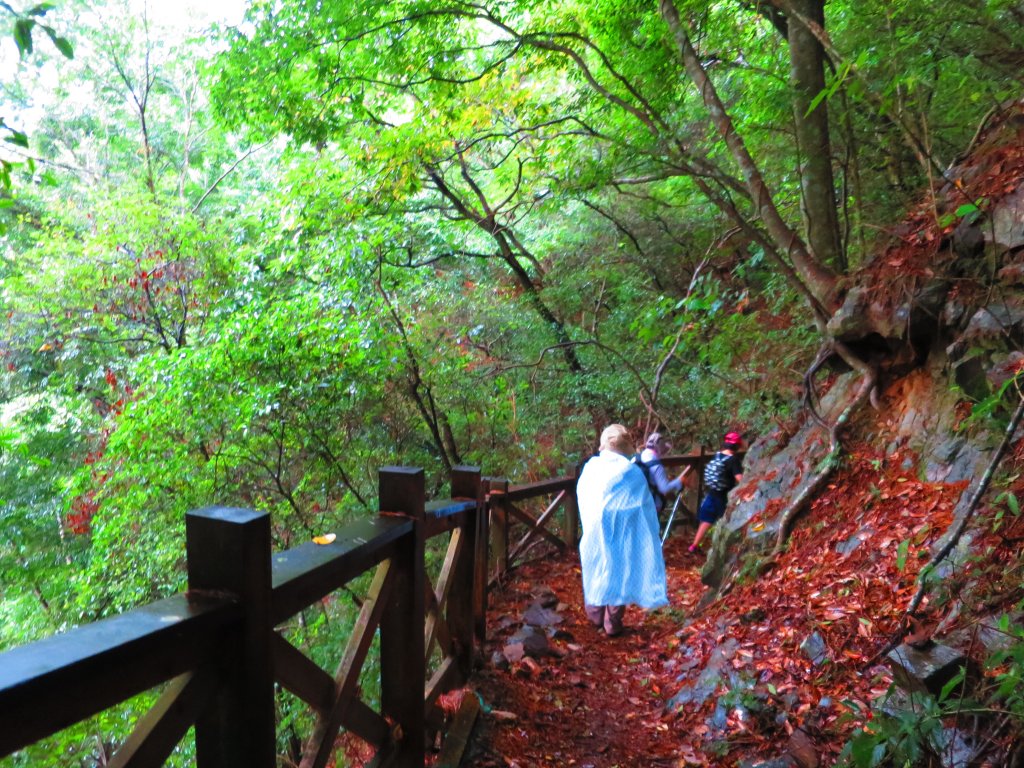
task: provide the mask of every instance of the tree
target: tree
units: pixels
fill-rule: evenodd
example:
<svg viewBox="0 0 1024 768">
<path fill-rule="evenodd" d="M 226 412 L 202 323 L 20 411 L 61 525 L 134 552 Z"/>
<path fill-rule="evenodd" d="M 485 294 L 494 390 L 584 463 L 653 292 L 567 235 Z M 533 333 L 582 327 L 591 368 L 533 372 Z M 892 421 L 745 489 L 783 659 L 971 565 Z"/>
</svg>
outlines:
<svg viewBox="0 0 1024 768">
<path fill-rule="evenodd" d="M 40 31 L 46 35 L 57 50 L 68 59 L 73 58 L 73 46 L 67 38 L 62 36 L 50 25 L 43 23 L 43 19 L 52 8 L 48 3 L 36 5 L 23 12 L 19 12 L 6 2 L 1 2 L 0 13 L 14 19 L 12 36 L 21 58 L 31 55 L 34 47 L 33 32 Z M 28 137 L 24 131 L 12 126 L 0 116 L 0 134 L 6 142 L 17 147 L 28 148 Z M 0 184 L 5 192 L 11 189 L 11 174 L 15 166 L 15 161 L 7 158 L 0 158 Z"/>
</svg>

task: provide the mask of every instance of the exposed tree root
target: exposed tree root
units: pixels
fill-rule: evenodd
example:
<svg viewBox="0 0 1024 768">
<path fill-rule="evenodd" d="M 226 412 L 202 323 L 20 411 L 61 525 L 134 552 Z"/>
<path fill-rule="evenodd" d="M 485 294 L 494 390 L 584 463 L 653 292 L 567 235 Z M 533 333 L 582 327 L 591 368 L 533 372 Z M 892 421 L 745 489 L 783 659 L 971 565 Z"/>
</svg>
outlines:
<svg viewBox="0 0 1024 768">
<path fill-rule="evenodd" d="M 829 452 L 818 465 L 814 475 L 782 513 L 775 545 L 766 563 L 773 562 L 786 543 L 793 523 L 832 475 L 839 463 L 843 450 L 840 433 L 852 416 L 868 398 L 874 398 L 878 375 L 876 369 L 858 357 L 843 343 L 833 340 L 819 354 L 808 373 L 808 379 L 813 378 L 814 373 L 827 359 L 826 350 L 834 351 L 850 366 L 861 373 L 862 381 L 855 396 L 831 426 L 827 426 L 829 437 Z M 810 397 L 805 392 L 805 404 L 811 405 Z M 818 423 L 824 425 L 824 420 L 817 416 Z M 817 415 L 815 410 L 811 406 L 811 412 Z"/>
</svg>

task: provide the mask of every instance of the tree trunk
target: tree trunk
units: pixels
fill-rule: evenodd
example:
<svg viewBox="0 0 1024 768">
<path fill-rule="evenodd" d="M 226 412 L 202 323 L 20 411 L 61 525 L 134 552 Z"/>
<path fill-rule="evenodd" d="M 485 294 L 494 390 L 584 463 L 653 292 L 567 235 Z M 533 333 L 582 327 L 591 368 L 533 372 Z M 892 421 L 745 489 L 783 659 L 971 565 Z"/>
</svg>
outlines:
<svg viewBox="0 0 1024 768">
<path fill-rule="evenodd" d="M 830 312 L 835 310 L 836 275 L 829 268 L 817 260 L 797 233 L 783 219 L 776 206 L 770 191 L 742 138 L 736 130 L 731 118 L 706 72 L 681 21 L 673 0 L 660 0 L 661 13 L 673 34 L 689 76 L 696 86 L 709 113 L 713 125 L 726 144 L 745 179 L 752 200 L 770 236 L 780 250 L 788 255 L 799 278 L 821 306 Z"/>
<path fill-rule="evenodd" d="M 575 373 L 583 372 L 582 366 L 574 350 L 571 339 L 564 325 L 544 302 L 536 285 L 519 259 L 516 251 L 510 242 L 510 233 L 495 222 L 493 212 L 487 211 L 483 214 L 474 211 L 445 180 L 440 170 L 427 165 L 427 175 L 441 195 L 447 199 L 461 216 L 474 224 L 488 234 L 494 241 L 498 249 L 499 256 L 508 266 L 525 293 L 526 298 L 554 335 L 560 347 L 568 368 Z"/>
<path fill-rule="evenodd" d="M 835 185 L 832 164 L 827 100 L 823 99 L 811 110 L 812 101 L 825 89 L 824 48 L 808 27 L 800 23 L 789 23 L 787 27 L 790 52 L 790 73 L 796 136 L 801 162 L 801 183 L 802 209 L 809 247 L 817 260 L 845 272 L 845 259 L 841 248 L 839 226 L 835 200 Z M 792 5 L 803 15 L 824 27 L 824 0 L 791 0 Z"/>
</svg>

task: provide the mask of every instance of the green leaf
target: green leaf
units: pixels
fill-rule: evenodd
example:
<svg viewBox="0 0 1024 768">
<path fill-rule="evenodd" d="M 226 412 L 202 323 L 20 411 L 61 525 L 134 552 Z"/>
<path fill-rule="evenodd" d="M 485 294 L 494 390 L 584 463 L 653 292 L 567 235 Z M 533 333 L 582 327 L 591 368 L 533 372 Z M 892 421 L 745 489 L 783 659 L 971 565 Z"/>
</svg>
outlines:
<svg viewBox="0 0 1024 768">
<path fill-rule="evenodd" d="M 57 48 L 67 59 L 74 59 L 74 52 L 72 44 L 65 38 L 57 36 L 51 36 L 52 41 Z"/>
<path fill-rule="evenodd" d="M 952 692 L 963 683 L 964 677 L 964 669 L 962 666 L 959 672 L 952 677 L 943 687 L 938 698 L 939 702 L 943 702 L 947 700 Z"/>
<path fill-rule="evenodd" d="M 1006 495 L 1006 499 L 1007 505 L 1015 517 L 1020 515 L 1020 508 L 1018 500 L 1015 494 L 1008 492 Z"/>
<path fill-rule="evenodd" d="M 17 130 L 11 129 L 11 134 L 3 139 L 9 143 L 25 148 L 29 147 L 27 134 Z"/>
<path fill-rule="evenodd" d="M 56 34 L 54 30 L 46 25 L 42 27 L 54 45 L 67 59 L 74 59 L 74 53 L 72 44 L 67 39 Z"/>
<path fill-rule="evenodd" d="M 35 26 L 36 22 L 30 19 L 21 18 L 16 21 L 13 33 L 15 41 L 21 55 L 25 55 L 32 52 L 32 47 L 31 30 Z"/>
<path fill-rule="evenodd" d="M 36 16 L 41 17 L 51 10 L 55 9 L 55 5 L 50 3 L 43 3 L 35 6 L 26 12 L 30 16 Z"/>
<path fill-rule="evenodd" d="M 909 548 L 909 540 L 902 540 L 898 546 L 897 559 L 896 563 L 898 570 L 903 571 L 905 567 Z"/>
<path fill-rule="evenodd" d="M 957 217 L 963 217 L 971 213 L 979 212 L 978 206 L 972 203 L 965 203 L 957 208 L 955 213 Z"/>
<path fill-rule="evenodd" d="M 852 739 L 851 746 L 851 755 L 855 765 L 859 768 L 874 768 L 885 754 L 885 745 L 879 743 L 878 738 L 871 734 L 861 732 Z"/>
</svg>

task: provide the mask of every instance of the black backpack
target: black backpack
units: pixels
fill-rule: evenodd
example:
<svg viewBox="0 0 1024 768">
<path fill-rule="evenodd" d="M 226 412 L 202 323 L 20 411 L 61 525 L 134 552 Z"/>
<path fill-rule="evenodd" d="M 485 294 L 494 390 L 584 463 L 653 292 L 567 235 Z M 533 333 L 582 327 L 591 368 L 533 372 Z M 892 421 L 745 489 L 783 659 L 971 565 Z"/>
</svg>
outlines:
<svg viewBox="0 0 1024 768">
<path fill-rule="evenodd" d="M 734 477 L 730 476 L 728 466 L 731 456 L 718 451 L 706 464 L 704 470 L 704 484 L 711 490 L 718 492 L 728 492 L 735 483 Z"/>
<path fill-rule="evenodd" d="M 660 465 L 662 463 L 658 458 L 648 462 L 641 461 L 641 453 L 636 453 L 632 458 L 632 462 L 641 469 L 647 482 L 650 491 L 653 497 L 656 507 L 660 509 L 664 502 L 664 497 L 661 495 L 653 481 L 651 474 L 651 468 L 656 465 Z"/>
</svg>

